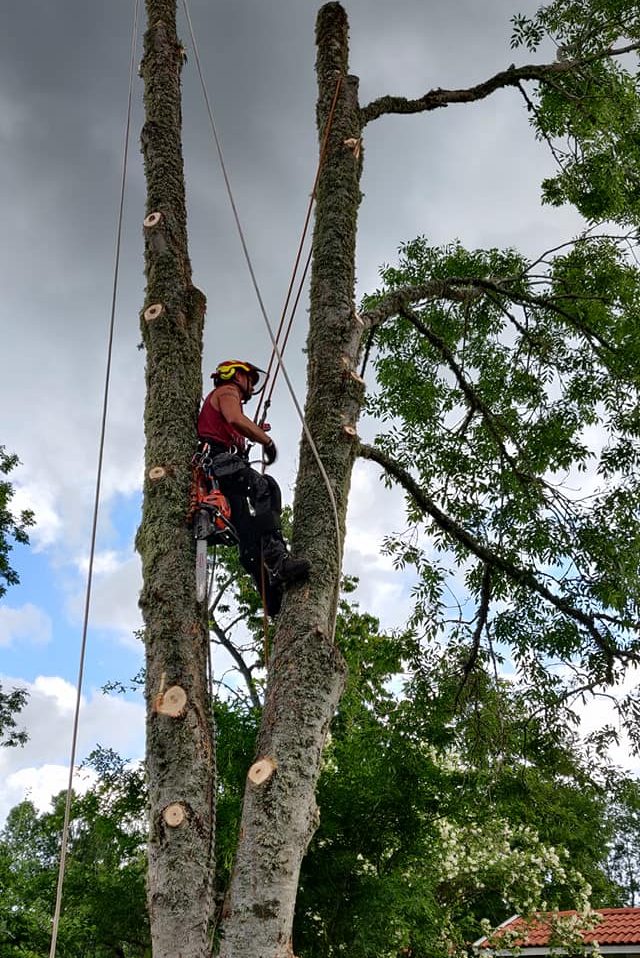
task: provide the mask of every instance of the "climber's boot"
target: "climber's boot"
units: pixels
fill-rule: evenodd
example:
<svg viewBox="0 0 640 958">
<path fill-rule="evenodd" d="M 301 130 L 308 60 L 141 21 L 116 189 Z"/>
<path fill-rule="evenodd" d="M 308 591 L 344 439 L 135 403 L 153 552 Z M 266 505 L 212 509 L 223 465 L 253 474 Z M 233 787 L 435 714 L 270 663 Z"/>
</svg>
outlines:
<svg viewBox="0 0 640 958">
<path fill-rule="evenodd" d="M 279 534 L 272 534 L 263 538 L 262 553 L 264 563 L 271 577 L 276 581 L 287 585 L 304 581 L 308 578 L 310 570 L 310 564 L 308 560 L 300 558 L 292 558 L 289 554 L 285 544 Z"/>
</svg>

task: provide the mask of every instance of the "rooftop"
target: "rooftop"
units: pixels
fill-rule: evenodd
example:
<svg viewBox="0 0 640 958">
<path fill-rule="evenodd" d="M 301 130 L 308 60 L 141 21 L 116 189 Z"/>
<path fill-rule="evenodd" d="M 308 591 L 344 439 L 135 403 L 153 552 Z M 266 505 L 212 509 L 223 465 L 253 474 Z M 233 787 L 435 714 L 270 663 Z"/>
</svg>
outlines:
<svg viewBox="0 0 640 958">
<path fill-rule="evenodd" d="M 594 909 L 595 913 L 601 916 L 600 922 L 592 930 L 581 933 L 585 944 L 597 943 L 602 946 L 621 945 L 640 945 L 640 907 Z M 503 924 L 497 934 L 498 939 L 502 934 L 523 928 L 523 935 L 516 945 L 521 948 L 541 948 L 549 944 L 551 916 L 541 915 L 531 923 L 516 915 Z M 485 937 L 475 943 L 476 950 L 489 947 Z M 563 917 L 576 916 L 576 911 L 565 911 L 558 914 Z"/>
</svg>

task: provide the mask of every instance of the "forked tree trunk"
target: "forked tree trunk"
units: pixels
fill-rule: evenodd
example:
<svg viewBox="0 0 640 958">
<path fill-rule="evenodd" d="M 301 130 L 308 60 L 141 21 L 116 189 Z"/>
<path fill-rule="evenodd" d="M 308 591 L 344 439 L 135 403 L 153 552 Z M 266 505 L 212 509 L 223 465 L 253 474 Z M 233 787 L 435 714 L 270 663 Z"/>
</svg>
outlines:
<svg viewBox="0 0 640 958">
<path fill-rule="evenodd" d="M 193 287 L 187 248 L 186 218 L 181 141 L 180 74 L 184 55 L 176 35 L 176 0 L 146 0 L 148 21 L 142 68 L 145 86 L 146 121 L 141 135 L 147 182 L 147 216 L 144 227 L 147 292 L 141 323 L 147 355 L 147 396 L 145 410 L 146 454 L 143 517 L 136 544 L 142 559 L 144 585 L 140 601 L 145 623 L 147 723 L 147 770 L 150 802 L 149 903 L 154 958 L 201 958 L 204 954 L 210 895 L 214 746 L 206 677 L 207 628 L 203 608 L 195 601 L 194 542 L 185 522 L 190 480 L 190 462 L 196 443 L 196 416 L 202 391 L 201 364 L 205 297 Z"/>
<path fill-rule="evenodd" d="M 257 750 L 258 767 L 248 776 L 237 856 L 222 931 L 221 958 L 292 958 L 291 931 L 301 861 L 318 822 L 315 792 L 327 730 L 343 689 L 345 666 L 333 639 L 340 578 L 347 500 L 355 454 L 353 428 L 362 403 L 363 386 L 355 370 L 363 330 L 354 310 L 354 269 L 357 212 L 360 200 L 361 135 L 356 78 L 348 76 L 348 28 L 346 16 L 339 3 L 329 3 L 320 10 L 317 26 L 318 126 L 322 136 L 338 80 L 341 84 L 317 197 L 308 353 L 308 394 L 305 416 L 336 497 L 341 535 L 338 545 L 334 517 L 325 485 L 307 440 L 303 439 L 294 508 L 293 552 L 309 557 L 313 566 L 310 582 L 290 592 L 279 617 Z"/>
</svg>

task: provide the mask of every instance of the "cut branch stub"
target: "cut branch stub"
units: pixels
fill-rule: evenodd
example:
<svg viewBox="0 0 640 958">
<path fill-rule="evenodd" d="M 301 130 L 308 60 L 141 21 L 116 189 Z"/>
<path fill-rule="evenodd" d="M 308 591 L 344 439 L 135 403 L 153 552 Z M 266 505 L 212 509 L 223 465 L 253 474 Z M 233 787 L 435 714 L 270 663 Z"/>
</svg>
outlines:
<svg viewBox="0 0 640 958">
<path fill-rule="evenodd" d="M 160 303 L 156 303 L 151 305 L 145 309 L 144 314 L 144 318 L 146 322 L 151 322 L 159 318 L 164 312 L 164 305 Z"/>
<path fill-rule="evenodd" d="M 148 476 L 151 481 L 158 481 L 166 477 L 167 471 L 164 467 L 160 466 L 156 466 L 149 469 Z"/>
<path fill-rule="evenodd" d="M 357 437 L 357 432 L 356 428 L 352 425 L 344 423 L 342 427 L 344 433 L 350 437 Z"/>
<path fill-rule="evenodd" d="M 156 708 L 157 712 L 173 717 L 178 717 L 183 714 L 187 703 L 187 697 L 186 693 L 182 687 L 175 685 L 169 688 L 165 693 L 160 693 L 156 699 Z"/>
<path fill-rule="evenodd" d="M 344 140 L 344 144 L 348 149 L 352 151 L 355 159 L 358 160 L 360 156 L 361 148 L 361 138 L 350 137 Z"/>
<path fill-rule="evenodd" d="M 270 779 L 277 767 L 277 762 L 272 758 L 268 756 L 255 762 L 248 771 L 248 778 L 251 783 L 257 786 L 262 785 Z"/>
<path fill-rule="evenodd" d="M 354 370 L 350 370 L 350 376 L 353 380 L 362 385 L 366 385 L 365 380 Z"/>
<path fill-rule="evenodd" d="M 184 821 L 186 817 L 186 812 L 184 806 L 180 803 L 173 803 L 165 807 L 163 814 L 163 818 L 165 822 L 169 827 L 174 828 L 179 827 Z"/>
<path fill-rule="evenodd" d="M 145 217 L 143 224 L 146 229 L 151 229 L 157 226 L 162 220 L 162 213 L 158 211 L 154 211 Z"/>
</svg>

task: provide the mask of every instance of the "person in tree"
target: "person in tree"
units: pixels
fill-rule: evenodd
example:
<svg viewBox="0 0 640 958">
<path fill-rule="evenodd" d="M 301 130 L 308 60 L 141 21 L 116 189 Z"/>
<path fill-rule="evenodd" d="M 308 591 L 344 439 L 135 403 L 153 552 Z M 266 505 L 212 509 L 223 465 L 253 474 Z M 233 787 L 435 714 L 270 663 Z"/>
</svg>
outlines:
<svg viewBox="0 0 640 958">
<path fill-rule="evenodd" d="M 231 507 L 231 520 L 239 538 L 239 554 L 242 565 L 252 576 L 261 594 L 264 586 L 268 613 L 276 615 L 280 606 L 282 586 L 307 580 L 310 568 L 307 559 L 291 557 L 281 532 L 281 491 L 273 478 L 252 468 L 248 461 L 247 441 L 262 445 L 265 464 L 272 465 L 278 456 L 275 444 L 267 433 L 269 426 L 260 427 L 244 414 L 243 405 L 251 399 L 263 371 L 248 361 L 229 360 L 219 364 L 212 376 L 214 388 L 205 399 L 198 417 L 198 433 L 201 443 L 208 443 L 212 472 Z M 263 577 L 262 562 L 269 574 Z"/>
</svg>

